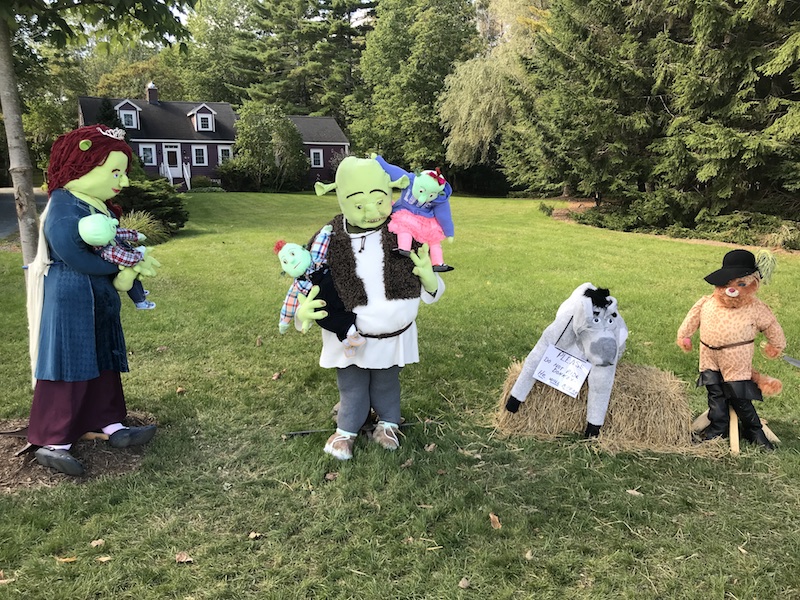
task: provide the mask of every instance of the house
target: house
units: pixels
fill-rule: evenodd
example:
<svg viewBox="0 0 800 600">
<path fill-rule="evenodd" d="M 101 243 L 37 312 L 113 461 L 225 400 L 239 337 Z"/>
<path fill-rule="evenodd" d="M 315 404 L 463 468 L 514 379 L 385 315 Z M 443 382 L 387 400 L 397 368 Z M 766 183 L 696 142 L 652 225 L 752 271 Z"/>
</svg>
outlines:
<svg viewBox="0 0 800 600">
<path fill-rule="evenodd" d="M 176 183 L 189 181 L 192 176 L 203 175 L 216 179 L 216 167 L 232 156 L 232 149 L 235 139 L 234 125 L 236 116 L 230 104 L 218 102 L 195 102 L 159 101 L 157 87 L 152 82 L 147 87 L 145 100 L 119 99 L 109 99 L 120 120 L 128 133 L 128 140 L 133 150 L 140 158 L 145 171 L 150 175 L 161 175 Z M 79 97 L 79 126 L 97 123 L 103 98 L 91 97 Z"/>
<path fill-rule="evenodd" d="M 334 181 L 335 170 L 332 166 L 332 159 L 337 155 L 339 160 L 350 152 L 350 142 L 333 117 L 321 117 L 292 115 L 287 117 L 294 123 L 301 135 L 306 153 L 310 161 L 310 169 L 308 180 L 312 186 L 317 181 Z"/>
<path fill-rule="evenodd" d="M 140 158 L 145 171 L 150 175 L 162 175 L 175 183 L 188 182 L 192 176 L 204 175 L 217 180 L 216 167 L 232 156 L 237 116 L 230 103 L 211 102 L 159 101 L 158 88 L 151 82 L 147 87 L 144 100 L 134 99 L 108 99 L 127 132 L 129 144 Z M 333 117 L 290 116 L 301 135 L 305 150 L 311 165 L 308 180 L 310 188 L 317 180 L 331 181 L 335 174 L 330 162 L 334 155 L 347 155 L 351 144 Z M 79 126 L 97 124 L 104 97 L 79 97 Z"/>
</svg>

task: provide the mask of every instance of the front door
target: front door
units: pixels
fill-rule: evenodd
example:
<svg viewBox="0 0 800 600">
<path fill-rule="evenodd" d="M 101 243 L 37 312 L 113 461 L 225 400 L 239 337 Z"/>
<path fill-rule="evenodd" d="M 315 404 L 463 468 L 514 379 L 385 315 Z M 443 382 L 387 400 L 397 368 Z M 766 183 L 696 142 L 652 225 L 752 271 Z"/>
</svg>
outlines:
<svg viewBox="0 0 800 600">
<path fill-rule="evenodd" d="M 183 178 L 180 162 L 180 144 L 165 144 L 163 146 L 163 153 L 166 164 L 173 178 Z"/>
</svg>

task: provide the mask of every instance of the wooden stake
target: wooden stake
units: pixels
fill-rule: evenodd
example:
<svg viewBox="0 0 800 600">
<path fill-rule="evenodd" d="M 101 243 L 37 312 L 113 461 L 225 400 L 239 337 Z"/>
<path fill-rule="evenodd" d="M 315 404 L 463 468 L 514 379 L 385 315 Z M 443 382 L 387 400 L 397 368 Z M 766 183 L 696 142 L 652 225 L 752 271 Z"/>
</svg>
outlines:
<svg viewBox="0 0 800 600">
<path fill-rule="evenodd" d="M 731 452 L 732 455 L 739 455 L 740 451 L 739 426 L 739 422 L 738 417 L 735 411 L 732 407 L 729 407 L 729 436 Z"/>
</svg>

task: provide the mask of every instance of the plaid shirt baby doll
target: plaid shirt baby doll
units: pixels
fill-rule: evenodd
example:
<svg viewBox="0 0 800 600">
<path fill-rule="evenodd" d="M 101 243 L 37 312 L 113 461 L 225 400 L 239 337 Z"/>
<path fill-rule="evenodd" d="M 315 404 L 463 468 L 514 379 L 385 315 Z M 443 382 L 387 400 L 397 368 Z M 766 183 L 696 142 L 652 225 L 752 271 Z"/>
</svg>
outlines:
<svg viewBox="0 0 800 600">
<path fill-rule="evenodd" d="M 308 276 L 319 269 L 325 264 L 330 240 L 330 232 L 322 230 L 315 238 L 309 251 L 311 255 L 311 264 L 304 275 L 295 279 L 288 291 L 280 312 L 280 326 L 282 331 L 287 330 L 296 312 L 299 305 L 297 297 L 299 293 L 306 296 L 313 285 Z"/>
</svg>

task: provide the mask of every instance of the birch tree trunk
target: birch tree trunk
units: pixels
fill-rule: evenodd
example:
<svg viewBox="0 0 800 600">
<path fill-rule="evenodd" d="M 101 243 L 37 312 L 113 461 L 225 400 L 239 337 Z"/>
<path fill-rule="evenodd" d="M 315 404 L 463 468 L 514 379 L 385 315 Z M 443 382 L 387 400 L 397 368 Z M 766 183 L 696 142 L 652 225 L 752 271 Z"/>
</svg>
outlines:
<svg viewBox="0 0 800 600">
<path fill-rule="evenodd" d="M 38 240 L 38 223 L 32 177 L 33 169 L 22 123 L 22 113 L 17 79 L 14 70 L 10 31 L 7 22 L 0 18 L 0 106 L 2 110 L 8 145 L 11 175 L 15 198 L 23 260 L 23 264 L 28 265 L 35 257 Z"/>
</svg>

